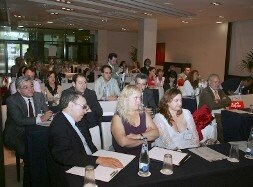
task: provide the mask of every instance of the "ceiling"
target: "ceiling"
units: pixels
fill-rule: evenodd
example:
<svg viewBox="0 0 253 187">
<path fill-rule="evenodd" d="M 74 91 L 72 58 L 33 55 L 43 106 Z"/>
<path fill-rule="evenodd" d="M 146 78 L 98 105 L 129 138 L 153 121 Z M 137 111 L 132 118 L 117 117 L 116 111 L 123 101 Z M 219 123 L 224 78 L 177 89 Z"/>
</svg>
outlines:
<svg viewBox="0 0 253 187">
<path fill-rule="evenodd" d="M 230 22 L 253 19 L 253 0 L 217 0 L 222 5 L 218 6 L 212 5 L 213 0 L 0 0 L 1 4 L 0 6 L 1 10 L 0 19 L 2 19 L 1 25 L 6 24 L 13 26 L 35 27 L 42 28 L 68 28 L 94 30 L 101 29 L 119 31 L 133 32 L 138 30 L 138 21 L 139 21 L 145 18 L 156 18 L 158 23 L 158 30 L 164 30 L 174 28 L 211 24 L 215 24 L 217 21 L 226 22 Z"/>
</svg>

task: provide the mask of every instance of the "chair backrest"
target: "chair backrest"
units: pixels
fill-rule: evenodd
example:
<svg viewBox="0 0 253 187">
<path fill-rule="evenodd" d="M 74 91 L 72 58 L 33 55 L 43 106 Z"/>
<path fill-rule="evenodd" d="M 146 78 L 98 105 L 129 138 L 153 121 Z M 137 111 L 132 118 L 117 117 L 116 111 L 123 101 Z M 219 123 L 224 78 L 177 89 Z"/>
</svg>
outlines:
<svg viewBox="0 0 253 187">
<path fill-rule="evenodd" d="M 2 121 L 2 130 L 4 130 L 5 124 L 7 117 L 7 106 L 5 105 L 1 105 L 1 109 Z"/>
<path fill-rule="evenodd" d="M 93 144 L 94 144 L 99 151 L 101 148 L 101 143 L 100 130 L 99 126 L 95 126 L 95 127 L 89 129 L 91 134 Z"/>
<path fill-rule="evenodd" d="M 112 146 L 112 141 L 111 126 L 111 122 L 102 122 L 101 125 L 102 136 L 103 144 L 103 149 L 108 150 L 110 150 Z"/>
</svg>

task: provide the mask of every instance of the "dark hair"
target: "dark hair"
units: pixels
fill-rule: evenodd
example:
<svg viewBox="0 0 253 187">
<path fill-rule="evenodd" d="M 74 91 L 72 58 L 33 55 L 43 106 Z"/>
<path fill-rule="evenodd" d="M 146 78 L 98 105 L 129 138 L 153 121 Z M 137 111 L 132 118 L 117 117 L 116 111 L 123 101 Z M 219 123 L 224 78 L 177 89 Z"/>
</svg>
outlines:
<svg viewBox="0 0 253 187">
<path fill-rule="evenodd" d="M 24 65 L 20 67 L 18 72 L 17 77 L 23 76 L 24 72 L 24 71 L 26 68 L 26 66 Z"/>
<path fill-rule="evenodd" d="M 119 66 L 119 67 L 123 67 L 123 65 L 127 62 L 125 61 L 121 61 L 120 65 Z"/>
<path fill-rule="evenodd" d="M 117 58 L 117 54 L 115 53 L 109 53 L 108 58 L 108 60 L 110 60 L 114 57 Z"/>
<path fill-rule="evenodd" d="M 26 67 L 23 72 L 25 75 L 26 71 L 28 71 L 29 70 L 35 73 L 36 76 L 36 69 L 35 68 L 30 66 L 31 67 Z"/>
<path fill-rule="evenodd" d="M 182 95 L 181 91 L 179 89 L 173 88 L 171 89 L 166 91 L 163 96 L 159 104 L 158 109 L 159 107 L 159 112 L 167 119 L 168 123 L 172 126 L 172 122 L 174 122 L 174 121 L 170 112 L 169 113 L 168 105 L 176 95 L 180 94 Z M 181 115 L 182 113 L 182 109 L 178 111 L 177 112 L 177 116 Z"/>
<path fill-rule="evenodd" d="M 189 74 L 186 79 L 189 81 L 193 88 L 194 89 L 196 89 L 198 87 L 199 79 L 195 80 L 194 79 L 194 74 L 199 72 L 196 70 L 192 70 Z"/>
<path fill-rule="evenodd" d="M 55 88 L 53 89 L 50 85 L 48 81 L 47 79 L 45 85 L 46 86 L 50 93 L 54 96 L 56 93 L 57 95 L 58 84 L 57 80 L 57 76 L 55 72 L 53 71 L 49 71 L 47 75 L 47 78 L 52 74 L 56 75 L 55 76 Z"/>
<path fill-rule="evenodd" d="M 250 76 L 245 76 L 247 77 L 243 77 L 242 80 L 245 81 L 249 82 L 249 81 L 253 80 L 253 78 Z"/>
<path fill-rule="evenodd" d="M 86 79 L 87 82 L 87 80 L 84 74 L 78 73 L 79 74 L 75 74 L 72 78 L 72 82 L 75 82 L 76 83 L 78 77 L 82 77 Z"/>
<path fill-rule="evenodd" d="M 135 82 L 137 82 L 137 78 L 143 79 L 147 80 L 147 75 L 142 73 L 138 73 L 140 74 L 137 74 L 135 78 Z"/>
<path fill-rule="evenodd" d="M 149 67 L 148 72 L 149 73 L 156 68 L 154 67 Z"/>
<path fill-rule="evenodd" d="M 144 66 L 146 66 L 146 64 L 149 60 L 151 64 L 151 60 L 148 58 L 147 57 L 144 61 Z"/>
<path fill-rule="evenodd" d="M 72 91 L 62 94 L 61 99 L 60 97 L 60 102 L 59 106 L 61 110 L 66 109 L 69 103 L 70 102 L 75 102 L 79 97 L 83 97 L 82 95 L 77 93 L 78 92 Z"/>
<path fill-rule="evenodd" d="M 161 69 L 157 69 L 156 74 L 157 72 L 157 76 L 159 72 L 165 72 Z"/>
<path fill-rule="evenodd" d="M 101 73 L 104 73 L 104 69 L 107 68 L 109 68 L 111 71 L 112 73 L 112 69 L 111 66 L 110 66 L 106 64 L 107 65 L 103 65 L 101 68 Z"/>
</svg>

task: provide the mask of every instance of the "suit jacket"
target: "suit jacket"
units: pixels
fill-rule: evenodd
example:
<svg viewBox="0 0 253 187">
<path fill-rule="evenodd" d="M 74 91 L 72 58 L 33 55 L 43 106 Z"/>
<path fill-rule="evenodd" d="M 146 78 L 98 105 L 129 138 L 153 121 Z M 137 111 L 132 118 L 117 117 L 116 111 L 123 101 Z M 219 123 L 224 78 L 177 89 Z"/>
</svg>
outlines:
<svg viewBox="0 0 253 187">
<path fill-rule="evenodd" d="M 21 139 L 23 142 L 21 143 L 24 143 L 25 130 L 25 126 L 32 125 L 36 124 L 36 117 L 27 117 L 28 113 L 27 105 L 26 102 L 19 92 L 16 92 L 16 93 L 7 98 L 6 102 L 7 106 L 7 119 L 5 124 L 4 135 L 4 142 L 6 147 L 10 149 L 14 149 L 15 150 L 16 145 L 20 143 Z M 34 105 L 35 109 L 35 116 L 36 116 L 41 113 L 41 110 L 46 111 L 48 111 L 48 107 L 45 103 L 45 99 L 42 93 L 35 92 L 33 96 Z M 23 153 L 18 154 L 23 155 L 24 151 Z"/>
<path fill-rule="evenodd" d="M 229 94 L 228 92 L 230 91 L 235 92 L 239 86 L 241 82 L 241 79 L 239 78 L 233 78 L 229 79 L 225 81 L 222 83 L 221 84 L 222 87 L 224 92 L 227 94 Z M 249 87 L 246 87 L 242 89 L 242 94 L 247 94 L 249 89 Z"/>
<path fill-rule="evenodd" d="M 51 162 L 47 162 L 50 164 L 49 168 L 51 168 L 50 174 L 53 180 L 54 186 L 66 186 L 65 175 L 65 171 L 74 166 L 78 166 L 83 167 L 89 165 L 95 166 L 97 157 L 89 155 L 87 155 L 82 142 L 80 138 L 76 132 L 62 112 L 59 112 L 54 118 L 49 128 L 48 143 L 49 153 L 51 158 Z M 79 130 L 81 127 L 81 132 L 85 138 L 87 144 L 93 153 L 97 150 L 92 141 L 88 126 L 82 125 L 78 122 Z"/>
<path fill-rule="evenodd" d="M 98 125 L 99 123 L 99 118 L 102 117 L 103 113 L 103 111 L 97 99 L 97 98 L 96 94 L 94 90 L 89 90 L 91 89 L 86 88 L 84 93 L 83 95 L 85 98 L 92 112 L 87 113 L 84 118 L 83 120 L 86 121 L 87 124 L 91 124 Z M 62 95 L 66 94 L 66 93 L 75 91 L 75 89 L 73 86 L 68 89 L 64 90 L 62 93 Z"/>
<path fill-rule="evenodd" d="M 199 107 L 203 106 L 205 104 L 210 108 L 208 109 L 212 110 L 224 108 L 229 106 L 231 102 L 231 99 L 225 94 L 223 90 L 218 90 L 218 95 L 219 93 L 220 99 L 218 103 L 214 103 L 215 97 L 210 87 L 209 86 L 204 89 L 203 88 L 201 95 L 200 93 L 199 104 L 198 108 Z"/>
<path fill-rule="evenodd" d="M 143 91 L 143 102 L 144 106 L 149 108 L 156 109 L 157 107 L 157 106 L 155 102 L 154 96 L 152 90 L 151 90 L 147 88 Z"/>
</svg>

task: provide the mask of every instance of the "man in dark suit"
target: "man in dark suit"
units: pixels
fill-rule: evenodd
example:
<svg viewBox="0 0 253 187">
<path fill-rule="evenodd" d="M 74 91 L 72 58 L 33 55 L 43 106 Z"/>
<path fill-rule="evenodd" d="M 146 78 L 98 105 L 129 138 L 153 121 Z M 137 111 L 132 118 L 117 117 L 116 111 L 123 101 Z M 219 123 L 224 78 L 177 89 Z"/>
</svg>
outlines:
<svg viewBox="0 0 253 187">
<path fill-rule="evenodd" d="M 4 131 L 4 142 L 6 147 L 12 150 L 15 150 L 16 154 L 23 158 L 25 149 L 25 126 L 38 124 L 38 123 L 46 121 L 52 117 L 52 112 L 48 108 L 45 102 L 44 96 L 40 93 L 34 91 L 33 82 L 29 77 L 21 76 L 16 80 L 15 85 L 16 83 L 17 92 L 9 97 L 8 97 L 6 102 L 7 106 L 7 118 Z"/>
<path fill-rule="evenodd" d="M 147 58 L 147 59 L 144 60 L 144 66 L 140 69 L 141 73 L 145 74 L 146 75 L 150 74 L 149 73 L 149 69 L 151 64 L 151 60 Z"/>
<path fill-rule="evenodd" d="M 135 83 L 137 87 L 142 90 L 142 105 L 147 108 L 146 109 L 147 112 L 152 113 L 152 109 L 153 111 L 157 109 L 157 105 L 156 105 L 154 97 L 152 90 L 148 89 L 147 86 L 147 77 L 146 75 L 141 73 L 142 74 L 137 74 L 135 78 Z"/>
<path fill-rule="evenodd" d="M 67 93 L 75 91 L 76 92 L 82 95 L 86 99 L 87 103 L 91 110 L 91 112 L 86 114 L 86 116 L 85 120 L 89 122 L 87 123 L 91 123 L 97 125 L 99 124 L 99 118 L 102 117 L 103 113 L 103 111 L 97 99 L 96 92 L 87 88 L 87 81 L 84 75 L 82 74 L 77 74 L 73 76 L 72 83 L 72 87 L 63 91 L 62 94 L 63 95 Z M 94 120 L 96 121 L 93 121 Z"/>
<path fill-rule="evenodd" d="M 209 107 L 210 110 L 212 110 L 224 108 L 229 106 L 231 102 L 231 99 L 225 94 L 223 90 L 220 89 L 220 80 L 218 75 L 216 74 L 210 74 L 208 78 L 208 86 L 201 92 L 199 100 L 199 107 L 200 107 L 205 104 Z"/>
<path fill-rule="evenodd" d="M 221 84 L 223 90 L 226 94 L 230 95 L 237 94 L 241 94 L 245 95 L 249 93 L 250 89 L 251 86 L 253 82 L 253 78 L 250 76 L 246 76 L 248 77 L 243 77 L 242 79 L 238 78 L 232 78 L 227 80 L 222 83 Z"/>
<path fill-rule="evenodd" d="M 122 167 L 122 165 L 117 159 L 105 157 L 101 157 L 91 156 L 97 150 L 92 141 L 88 124 L 84 125 L 81 121 L 85 114 L 90 111 L 90 109 L 86 102 L 85 98 L 81 95 L 75 92 L 69 92 L 61 96 L 60 102 L 60 106 L 62 111 L 57 114 L 54 118 L 50 126 L 49 131 L 49 137 L 48 142 L 49 148 L 49 152 L 54 163 L 58 167 L 55 167 L 56 171 L 53 171 L 58 175 L 53 178 L 58 178 L 57 182 L 62 184 L 58 186 L 68 186 L 65 177 L 65 171 L 71 167 L 75 166 L 79 166 L 83 167 L 89 165 L 95 165 L 97 164 L 105 166 L 117 168 L 118 167 Z"/>
</svg>

